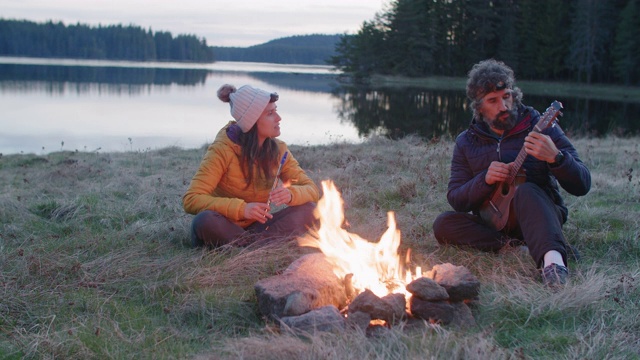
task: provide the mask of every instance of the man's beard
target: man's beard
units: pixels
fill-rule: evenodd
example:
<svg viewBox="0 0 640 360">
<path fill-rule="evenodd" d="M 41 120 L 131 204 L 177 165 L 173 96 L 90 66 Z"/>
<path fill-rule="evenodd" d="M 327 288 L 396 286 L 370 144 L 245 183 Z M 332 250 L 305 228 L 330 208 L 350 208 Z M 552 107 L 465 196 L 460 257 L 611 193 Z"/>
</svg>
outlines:
<svg viewBox="0 0 640 360">
<path fill-rule="evenodd" d="M 514 127 L 516 123 L 517 117 L 517 110 L 515 107 L 514 109 L 501 112 L 493 119 L 488 119 L 483 116 L 483 120 L 492 128 L 497 130 L 508 131 Z M 503 120 L 502 117 L 506 114 L 510 115 Z"/>
</svg>

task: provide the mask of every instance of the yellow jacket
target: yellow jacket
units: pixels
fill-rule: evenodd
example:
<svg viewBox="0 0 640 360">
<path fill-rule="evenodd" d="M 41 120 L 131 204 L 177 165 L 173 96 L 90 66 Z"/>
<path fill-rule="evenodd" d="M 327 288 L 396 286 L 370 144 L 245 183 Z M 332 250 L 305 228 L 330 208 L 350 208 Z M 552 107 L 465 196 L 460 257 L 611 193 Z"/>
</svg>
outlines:
<svg viewBox="0 0 640 360">
<path fill-rule="evenodd" d="M 236 123 L 232 121 L 221 129 L 213 143 L 209 147 L 183 198 L 183 207 L 186 212 L 194 215 L 205 210 L 214 210 L 245 229 L 256 220 L 244 219 L 244 210 L 247 203 L 254 202 L 266 203 L 273 184 L 264 179 L 258 178 L 247 187 L 240 163 L 241 147 L 233 142 L 227 135 L 226 131 L 229 126 Z M 279 177 L 282 181 L 291 183 L 289 189 L 292 194 L 292 199 L 288 206 L 300 205 L 309 202 L 317 202 L 319 198 L 319 192 L 315 183 L 306 174 L 289 151 Z M 280 159 L 288 151 L 287 144 L 275 138 L 278 145 Z M 258 173 L 257 168 L 253 174 Z"/>
</svg>

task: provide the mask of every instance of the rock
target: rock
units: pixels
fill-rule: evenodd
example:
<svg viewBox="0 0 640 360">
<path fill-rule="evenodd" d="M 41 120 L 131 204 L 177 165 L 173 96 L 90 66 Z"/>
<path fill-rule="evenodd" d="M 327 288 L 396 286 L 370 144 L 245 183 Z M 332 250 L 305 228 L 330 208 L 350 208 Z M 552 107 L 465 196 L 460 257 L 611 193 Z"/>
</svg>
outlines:
<svg viewBox="0 0 640 360">
<path fill-rule="evenodd" d="M 327 332 L 343 332 L 346 327 L 345 319 L 336 307 L 329 305 L 308 312 L 298 316 L 285 316 L 280 319 L 281 327 L 284 325 L 294 333 L 305 335 L 312 335 L 318 331 Z"/>
<path fill-rule="evenodd" d="M 383 338 L 389 335 L 390 331 L 392 331 L 388 327 L 381 325 L 370 325 L 366 330 L 366 337 L 371 338 Z"/>
<path fill-rule="evenodd" d="M 450 325 L 461 329 L 465 329 L 477 326 L 471 310 L 468 305 L 462 302 L 450 304 L 454 307 L 454 315 Z"/>
<path fill-rule="evenodd" d="M 408 291 L 415 297 L 417 297 L 423 300 L 432 301 L 449 300 L 449 295 L 446 289 L 431 279 L 426 277 L 422 277 L 413 281 L 406 286 L 407 291 Z"/>
<path fill-rule="evenodd" d="M 369 325 L 371 320 L 371 316 L 363 312 L 358 311 L 349 313 L 346 319 L 346 324 L 347 328 L 352 329 L 357 329 L 365 333 Z"/>
<path fill-rule="evenodd" d="M 414 317 L 430 321 L 431 322 L 438 322 L 444 325 L 451 323 L 454 318 L 455 307 L 447 302 L 439 301 L 429 301 L 421 299 L 417 297 L 412 297 L 410 301 L 410 309 L 411 313 Z"/>
<path fill-rule="evenodd" d="M 394 294 L 390 294 L 383 297 L 382 300 L 391 306 L 392 314 L 392 318 L 388 321 L 392 324 L 395 324 L 401 320 L 407 318 L 406 305 L 406 299 L 404 295 L 399 293 Z"/>
<path fill-rule="evenodd" d="M 396 323 L 402 319 L 406 318 L 406 300 L 403 294 L 389 294 L 382 298 L 379 297 L 366 288 L 365 291 L 360 294 L 349 304 L 348 311 L 349 316 L 355 313 L 362 312 L 368 314 L 370 319 L 378 319 L 383 320 L 390 324 Z"/>
<path fill-rule="evenodd" d="M 288 316 L 296 316 L 324 306 L 331 305 L 339 309 L 346 306 L 346 296 L 344 284 L 333 272 L 333 267 L 326 259 L 323 253 L 312 253 L 303 256 L 292 263 L 282 274 L 263 279 L 257 282 L 254 287 L 257 297 L 259 310 L 265 316 L 276 319 Z"/>
<path fill-rule="evenodd" d="M 473 299 L 479 295 L 480 282 L 468 269 L 463 266 L 456 266 L 449 263 L 434 266 L 432 270 L 428 273 L 435 282 L 446 289 L 451 302 L 460 302 L 469 299 Z"/>
</svg>

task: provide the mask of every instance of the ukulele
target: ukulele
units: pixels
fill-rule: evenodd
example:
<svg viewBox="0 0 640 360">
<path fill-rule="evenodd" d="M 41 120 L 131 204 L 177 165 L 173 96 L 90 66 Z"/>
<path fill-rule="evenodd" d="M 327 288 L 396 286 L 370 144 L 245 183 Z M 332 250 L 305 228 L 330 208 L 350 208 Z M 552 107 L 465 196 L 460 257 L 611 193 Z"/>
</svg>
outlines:
<svg viewBox="0 0 640 360">
<path fill-rule="evenodd" d="M 497 187 L 490 198 L 481 205 L 479 212 L 480 217 L 493 228 L 498 231 L 503 229 L 509 224 L 508 228 L 513 228 L 515 219 L 512 215 L 510 218 L 510 205 L 515 193 L 516 187 L 524 182 L 526 178 L 525 174 L 520 171 L 527 155 L 524 145 L 513 162 L 508 176 L 506 180 L 497 184 Z M 558 116 L 561 116 L 562 104 L 558 101 L 553 101 L 534 127 L 533 131 L 540 132 L 545 129 L 555 125 Z"/>
</svg>

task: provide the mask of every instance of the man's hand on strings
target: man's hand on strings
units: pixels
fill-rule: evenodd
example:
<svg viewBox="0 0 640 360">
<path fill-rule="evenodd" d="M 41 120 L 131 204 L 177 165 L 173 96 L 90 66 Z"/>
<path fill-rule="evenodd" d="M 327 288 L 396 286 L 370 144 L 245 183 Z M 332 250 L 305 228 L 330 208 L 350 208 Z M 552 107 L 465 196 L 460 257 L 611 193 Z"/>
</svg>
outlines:
<svg viewBox="0 0 640 360">
<path fill-rule="evenodd" d="M 500 182 L 506 181 L 510 173 L 511 169 L 511 164 L 507 164 L 497 161 L 493 161 L 490 165 L 485 176 L 485 182 L 490 185 Z"/>
<path fill-rule="evenodd" d="M 558 154 L 559 150 L 549 136 L 536 132 L 532 132 L 525 138 L 524 147 L 527 154 L 532 156 L 539 160 L 548 162 L 549 163 L 553 163 L 557 154 Z"/>
</svg>

